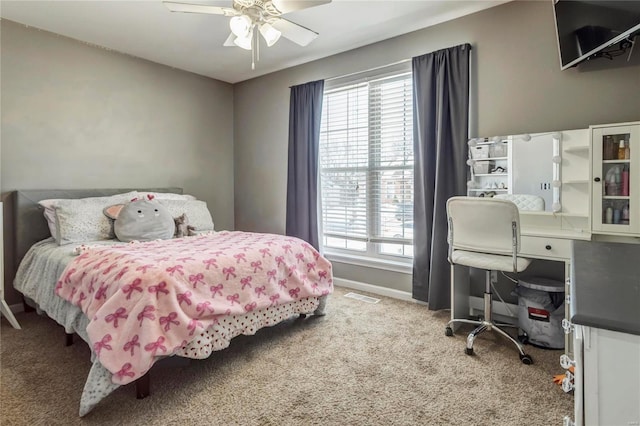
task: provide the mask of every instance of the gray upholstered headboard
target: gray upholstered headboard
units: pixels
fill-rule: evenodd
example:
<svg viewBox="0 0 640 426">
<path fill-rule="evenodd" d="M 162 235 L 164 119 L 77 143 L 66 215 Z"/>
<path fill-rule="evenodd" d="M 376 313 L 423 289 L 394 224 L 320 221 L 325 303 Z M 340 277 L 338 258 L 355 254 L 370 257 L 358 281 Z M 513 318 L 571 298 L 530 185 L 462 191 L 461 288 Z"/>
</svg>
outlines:
<svg viewBox="0 0 640 426">
<path fill-rule="evenodd" d="M 13 205 L 13 248 L 12 253 L 14 258 L 11 264 L 17 270 L 19 263 L 32 245 L 37 242 L 50 237 L 49 229 L 43 214 L 43 209 L 37 202 L 47 199 L 73 199 L 89 197 L 106 196 L 137 190 L 139 191 L 183 193 L 182 188 L 148 188 L 121 189 L 108 188 L 104 189 L 83 189 L 61 190 L 26 190 L 13 192 L 10 201 Z"/>
</svg>

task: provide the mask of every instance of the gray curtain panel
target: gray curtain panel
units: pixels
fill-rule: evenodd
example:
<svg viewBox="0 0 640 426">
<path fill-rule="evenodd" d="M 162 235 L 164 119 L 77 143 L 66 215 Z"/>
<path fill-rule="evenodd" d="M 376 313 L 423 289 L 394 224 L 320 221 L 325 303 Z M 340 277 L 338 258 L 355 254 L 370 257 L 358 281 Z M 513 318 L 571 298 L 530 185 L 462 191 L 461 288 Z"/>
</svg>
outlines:
<svg viewBox="0 0 640 426">
<path fill-rule="evenodd" d="M 317 215 L 319 143 L 322 108 L 324 81 L 322 80 L 291 87 L 289 123 L 288 171 L 286 217 L 286 234 L 303 239 L 319 250 L 318 213 Z"/>
<path fill-rule="evenodd" d="M 414 183 L 414 256 L 412 294 L 415 299 L 427 302 L 430 310 L 450 308 L 450 266 L 447 259 L 447 230 L 446 202 L 449 197 L 466 194 L 467 170 L 466 164 L 469 114 L 469 77 L 470 43 L 412 58 L 413 77 L 415 178 Z"/>
</svg>

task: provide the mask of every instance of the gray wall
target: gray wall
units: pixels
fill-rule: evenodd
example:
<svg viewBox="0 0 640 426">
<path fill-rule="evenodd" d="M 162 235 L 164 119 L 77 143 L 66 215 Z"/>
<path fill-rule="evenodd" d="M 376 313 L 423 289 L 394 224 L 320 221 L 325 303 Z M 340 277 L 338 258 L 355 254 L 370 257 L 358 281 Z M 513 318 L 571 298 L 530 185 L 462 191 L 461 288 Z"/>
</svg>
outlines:
<svg viewBox="0 0 640 426">
<path fill-rule="evenodd" d="M 178 186 L 208 202 L 218 229 L 234 229 L 242 230 L 283 233 L 285 228 L 286 178 L 289 86 L 319 79 L 326 79 L 376 67 L 469 41 L 473 46 L 471 137 L 580 128 L 590 124 L 619 122 L 640 119 L 640 67 L 608 68 L 596 71 L 560 70 L 550 1 L 528 2 L 518 0 L 467 17 L 232 86 L 230 85 L 1 20 L 1 115 L 2 119 L 0 189 L 3 193 L 14 189 L 155 186 Z M 335 263 L 335 276 L 410 291 L 410 276 Z"/>
<path fill-rule="evenodd" d="M 640 67 L 612 68 L 586 72 L 575 69 L 560 71 L 551 1 L 516 1 L 409 34 L 234 85 L 235 145 L 235 223 L 237 229 L 283 233 L 285 228 L 286 178 L 289 86 L 365 70 L 444 48 L 467 42 L 473 45 L 471 125 L 471 136 L 489 136 L 581 128 L 594 124 L 640 120 Z M 410 276 L 403 274 L 385 275 L 380 279 L 379 271 L 336 264 L 336 276 L 402 290 L 410 291 Z"/>
<path fill-rule="evenodd" d="M 3 193 L 17 189 L 28 189 L 177 186 L 207 202 L 217 229 L 234 229 L 233 196 L 233 85 L 92 46 L 67 38 L 1 20 L 1 189 Z M 6 300 L 14 303 L 18 299 L 8 283 Z"/>
</svg>

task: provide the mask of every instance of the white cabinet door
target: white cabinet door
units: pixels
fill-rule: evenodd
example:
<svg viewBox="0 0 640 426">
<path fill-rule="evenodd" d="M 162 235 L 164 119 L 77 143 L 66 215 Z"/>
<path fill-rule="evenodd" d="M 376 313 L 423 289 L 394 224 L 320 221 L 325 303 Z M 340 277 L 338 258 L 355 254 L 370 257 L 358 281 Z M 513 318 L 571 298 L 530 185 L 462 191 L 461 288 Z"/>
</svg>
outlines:
<svg viewBox="0 0 640 426">
<path fill-rule="evenodd" d="M 593 174 L 592 197 L 592 231 L 596 233 L 626 235 L 640 235 L 640 123 L 631 123 L 627 125 L 611 126 L 592 126 L 592 170 Z"/>
</svg>

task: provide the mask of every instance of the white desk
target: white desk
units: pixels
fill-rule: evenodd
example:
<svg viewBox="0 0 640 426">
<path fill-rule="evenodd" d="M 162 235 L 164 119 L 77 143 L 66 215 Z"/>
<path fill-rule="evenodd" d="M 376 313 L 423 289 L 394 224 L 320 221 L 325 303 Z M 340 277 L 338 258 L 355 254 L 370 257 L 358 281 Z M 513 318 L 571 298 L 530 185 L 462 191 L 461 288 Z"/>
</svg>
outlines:
<svg viewBox="0 0 640 426">
<path fill-rule="evenodd" d="M 572 240 L 589 240 L 591 237 L 590 233 L 580 230 L 562 228 L 562 224 L 565 218 L 560 214 L 530 214 L 521 211 L 521 246 L 520 255 L 525 258 L 546 260 L 562 262 L 564 266 L 565 298 L 565 318 L 569 318 L 569 311 L 571 268 Z M 456 270 L 455 276 L 457 280 L 452 288 L 451 301 L 451 318 L 462 318 L 466 316 L 471 316 L 474 310 L 482 311 L 484 302 L 481 297 L 471 296 L 469 283 L 467 274 L 461 273 L 467 267 L 461 266 L 455 266 Z M 494 313 L 506 321 L 517 325 L 517 318 L 511 317 L 508 311 L 501 302 L 493 301 L 493 307 Z M 573 353 L 573 342 L 569 335 L 565 336 L 565 353 L 571 357 Z M 517 305 L 509 305 L 512 312 L 517 312 Z M 452 327 L 455 332 L 456 327 Z"/>
<path fill-rule="evenodd" d="M 14 328 L 19 329 L 21 328 L 7 304 L 4 299 L 4 270 L 3 266 L 4 262 L 3 243 L 3 204 L 4 203 L 0 202 L 0 297 L 1 301 L 0 310 L 1 314 L 6 318 Z"/>
</svg>

